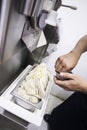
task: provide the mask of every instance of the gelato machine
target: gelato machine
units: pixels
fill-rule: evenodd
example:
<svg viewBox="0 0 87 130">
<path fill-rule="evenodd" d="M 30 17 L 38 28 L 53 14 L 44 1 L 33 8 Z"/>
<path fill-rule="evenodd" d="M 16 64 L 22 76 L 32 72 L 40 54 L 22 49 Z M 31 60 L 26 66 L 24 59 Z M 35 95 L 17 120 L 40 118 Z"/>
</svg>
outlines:
<svg viewBox="0 0 87 130">
<path fill-rule="evenodd" d="M 48 84 L 46 90 L 45 97 L 44 95 L 42 99 L 39 100 L 42 101 L 37 105 L 33 105 L 33 103 L 27 103 L 23 105 L 23 99 L 22 99 L 17 95 L 15 87 L 20 84 L 21 79 L 25 77 L 27 73 L 29 73 L 32 67 L 36 64 L 40 64 L 43 57 L 47 56 L 48 55 L 47 50 L 48 46 L 52 43 L 57 44 L 59 40 L 58 34 L 57 30 L 56 25 L 50 25 L 48 21 L 48 16 L 52 11 L 56 13 L 55 18 L 57 17 L 57 10 L 60 6 L 61 2 L 60 0 L 0 0 L 0 128 L 5 129 L 13 130 L 18 129 L 27 129 L 30 124 L 31 123 L 37 126 L 40 126 L 43 118 L 51 88 L 50 85 L 51 87 L 50 81 Z M 33 110 L 27 109 L 23 106 L 27 106 L 28 105 L 31 104 L 34 108 Z M 29 99 L 35 101 L 37 101 L 36 97 L 32 98 Z M 54 37 L 50 37 L 50 33 L 52 36 L 52 32 Z M 32 91 L 33 94 L 35 92 L 29 89 L 29 92 Z M 40 90 L 40 94 L 44 93 Z M 38 95 L 39 97 L 40 98 L 40 95 Z M 49 34 L 48 32 L 49 29 Z"/>
</svg>

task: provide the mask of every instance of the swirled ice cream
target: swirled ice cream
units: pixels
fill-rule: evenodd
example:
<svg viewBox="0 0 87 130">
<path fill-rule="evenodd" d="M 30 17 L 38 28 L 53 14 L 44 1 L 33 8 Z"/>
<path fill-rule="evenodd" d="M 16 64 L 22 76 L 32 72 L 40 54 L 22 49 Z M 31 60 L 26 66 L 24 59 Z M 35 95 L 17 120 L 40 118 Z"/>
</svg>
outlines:
<svg viewBox="0 0 87 130">
<path fill-rule="evenodd" d="M 48 69 L 47 71 L 47 67 L 45 63 L 41 63 L 41 64 L 37 66 L 27 75 L 18 88 L 17 92 L 19 96 L 20 96 L 25 99 L 33 103 L 37 103 L 44 97 L 46 89 L 49 79 L 50 75 Z"/>
</svg>

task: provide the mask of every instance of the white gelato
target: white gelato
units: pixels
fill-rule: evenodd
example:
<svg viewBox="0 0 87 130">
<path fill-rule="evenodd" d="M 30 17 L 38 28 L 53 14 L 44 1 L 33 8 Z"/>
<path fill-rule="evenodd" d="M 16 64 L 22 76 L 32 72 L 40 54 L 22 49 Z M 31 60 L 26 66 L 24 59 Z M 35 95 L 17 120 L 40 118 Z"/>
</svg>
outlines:
<svg viewBox="0 0 87 130">
<path fill-rule="evenodd" d="M 19 96 L 23 97 L 23 98 L 28 100 L 33 103 L 38 103 L 40 100 L 41 99 L 44 97 L 46 89 L 49 79 L 49 73 L 48 71 L 45 63 L 42 63 L 36 67 L 26 76 L 24 82 L 23 80 L 20 86 L 19 86 L 17 91 Z"/>
</svg>

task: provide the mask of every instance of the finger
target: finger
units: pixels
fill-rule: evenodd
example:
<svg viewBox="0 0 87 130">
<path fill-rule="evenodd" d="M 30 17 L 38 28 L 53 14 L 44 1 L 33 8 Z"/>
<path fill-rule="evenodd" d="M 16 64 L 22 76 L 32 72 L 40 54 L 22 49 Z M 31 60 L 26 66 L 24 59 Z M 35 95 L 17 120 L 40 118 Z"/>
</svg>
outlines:
<svg viewBox="0 0 87 130">
<path fill-rule="evenodd" d="M 61 72 L 66 72 L 66 67 L 63 65 L 60 71 Z"/>
<path fill-rule="evenodd" d="M 58 72 L 66 72 L 66 67 L 62 64 L 60 64 L 56 70 Z"/>
<path fill-rule="evenodd" d="M 64 69 L 62 65 L 60 64 L 57 69 L 58 72 L 60 72 Z"/>
<path fill-rule="evenodd" d="M 60 75 L 62 77 L 65 79 L 73 79 L 73 75 L 74 74 L 70 73 L 61 72 Z"/>
<path fill-rule="evenodd" d="M 61 63 L 60 58 L 58 58 L 55 64 L 55 68 L 57 71 Z"/>
<path fill-rule="evenodd" d="M 54 82 L 58 85 L 63 87 L 65 85 L 64 81 L 63 81 L 59 79 L 55 76 L 54 77 Z"/>
<path fill-rule="evenodd" d="M 62 81 L 57 79 L 59 78 L 54 77 L 54 80 L 55 84 L 59 86 L 64 89 L 69 91 L 71 89 L 68 88 L 67 81 Z"/>
<path fill-rule="evenodd" d="M 63 61 L 59 61 L 58 63 L 58 60 L 55 66 L 55 70 L 59 72 L 63 71 L 64 73 L 66 70 L 65 65 L 61 62 Z"/>
</svg>

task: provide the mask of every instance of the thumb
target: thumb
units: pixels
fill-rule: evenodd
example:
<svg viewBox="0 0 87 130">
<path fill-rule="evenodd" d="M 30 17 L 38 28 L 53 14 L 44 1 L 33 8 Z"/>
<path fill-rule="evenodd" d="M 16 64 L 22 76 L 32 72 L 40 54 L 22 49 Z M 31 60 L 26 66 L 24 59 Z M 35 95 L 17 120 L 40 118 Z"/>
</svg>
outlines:
<svg viewBox="0 0 87 130">
<path fill-rule="evenodd" d="M 73 78 L 71 73 L 63 72 L 61 72 L 60 75 L 63 79 L 72 79 Z"/>
</svg>

